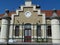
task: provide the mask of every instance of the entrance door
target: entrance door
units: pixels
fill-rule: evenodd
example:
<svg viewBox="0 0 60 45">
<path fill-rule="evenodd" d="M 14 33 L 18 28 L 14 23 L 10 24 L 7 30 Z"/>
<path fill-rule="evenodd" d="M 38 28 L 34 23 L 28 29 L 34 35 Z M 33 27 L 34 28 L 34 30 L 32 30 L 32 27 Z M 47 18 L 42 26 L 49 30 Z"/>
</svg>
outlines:
<svg viewBox="0 0 60 45">
<path fill-rule="evenodd" d="M 31 42 L 31 30 L 25 30 L 24 42 Z"/>
<path fill-rule="evenodd" d="M 30 24 L 26 24 L 24 28 L 24 42 L 31 42 L 31 25 Z"/>
</svg>

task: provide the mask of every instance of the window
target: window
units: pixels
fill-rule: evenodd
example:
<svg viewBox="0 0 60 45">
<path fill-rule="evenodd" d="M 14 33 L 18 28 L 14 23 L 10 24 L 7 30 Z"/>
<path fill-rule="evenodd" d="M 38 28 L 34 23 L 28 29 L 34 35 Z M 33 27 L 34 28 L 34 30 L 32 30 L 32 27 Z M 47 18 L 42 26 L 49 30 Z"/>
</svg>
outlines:
<svg viewBox="0 0 60 45">
<path fill-rule="evenodd" d="M 15 36 L 19 36 L 19 25 L 16 25 L 15 28 Z"/>
<path fill-rule="evenodd" d="M 51 25 L 48 25 L 47 28 L 47 36 L 51 36 Z"/>
<path fill-rule="evenodd" d="M 31 30 L 25 30 L 25 36 L 31 36 Z"/>
<path fill-rule="evenodd" d="M 25 32 L 25 36 L 31 36 L 31 24 L 28 23 L 24 25 Z"/>
<path fill-rule="evenodd" d="M 24 42 L 31 42 L 31 24 L 28 23 L 24 25 Z"/>
<path fill-rule="evenodd" d="M 39 25 L 37 25 L 37 36 L 41 36 L 41 26 Z"/>
</svg>

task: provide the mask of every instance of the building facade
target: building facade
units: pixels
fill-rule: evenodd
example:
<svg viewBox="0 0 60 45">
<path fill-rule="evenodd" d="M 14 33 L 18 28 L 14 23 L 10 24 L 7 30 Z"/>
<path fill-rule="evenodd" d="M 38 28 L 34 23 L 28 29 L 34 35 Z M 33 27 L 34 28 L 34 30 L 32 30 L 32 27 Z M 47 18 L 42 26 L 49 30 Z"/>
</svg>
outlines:
<svg viewBox="0 0 60 45">
<path fill-rule="evenodd" d="M 20 6 L 19 9 L 16 10 L 16 12 L 9 12 L 9 10 L 6 10 L 4 15 L 0 16 L 1 17 L 0 20 L 0 28 L 1 26 L 0 31 L 0 41 L 1 43 L 8 42 L 12 43 L 15 42 L 37 42 L 42 43 L 40 42 L 45 43 L 43 42 L 50 43 L 60 43 L 60 30 L 59 25 L 60 23 L 58 14 L 59 14 L 60 14 L 58 10 L 58 13 L 57 12 L 56 10 L 48 11 L 41 10 L 39 5 L 33 5 L 31 1 L 32 0 L 26 0 L 25 3 L 25 5 Z"/>
</svg>

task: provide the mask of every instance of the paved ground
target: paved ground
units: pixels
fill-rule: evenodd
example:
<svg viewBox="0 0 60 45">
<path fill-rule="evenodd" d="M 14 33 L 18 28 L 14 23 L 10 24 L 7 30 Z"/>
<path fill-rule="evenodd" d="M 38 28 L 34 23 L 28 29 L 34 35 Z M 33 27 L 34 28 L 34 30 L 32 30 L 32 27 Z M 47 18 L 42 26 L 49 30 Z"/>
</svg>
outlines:
<svg viewBox="0 0 60 45">
<path fill-rule="evenodd" d="M 28 42 L 30 43 L 25 42 L 21 43 L 23 42 L 17 42 L 19 43 L 13 42 L 15 43 L 9 43 L 9 45 L 60 45 L 60 44 L 56 44 L 48 43 L 34 43 L 36 42 L 32 43 Z M 0 43 L 0 45 L 7 45 L 8 43 L 3 44 L 5 43 Z"/>
<path fill-rule="evenodd" d="M 28 42 L 30 43 L 24 42 L 25 43 L 19 42 L 21 43 L 12 43 L 15 45 L 60 45 L 60 44 L 56 44 L 48 43 L 34 43 L 36 42 L 32 43 Z M 10 44 L 11 44 L 11 43 L 10 42 Z"/>
<path fill-rule="evenodd" d="M 1 45 L 60 45 L 60 44 L 0 44 Z"/>
</svg>

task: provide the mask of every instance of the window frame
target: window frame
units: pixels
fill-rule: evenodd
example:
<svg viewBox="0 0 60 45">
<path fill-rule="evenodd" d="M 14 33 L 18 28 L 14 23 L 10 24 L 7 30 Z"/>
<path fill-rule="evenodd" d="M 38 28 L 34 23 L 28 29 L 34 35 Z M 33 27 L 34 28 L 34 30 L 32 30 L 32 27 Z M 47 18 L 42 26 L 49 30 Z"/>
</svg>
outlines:
<svg viewBox="0 0 60 45">
<path fill-rule="evenodd" d="M 51 25 L 47 25 L 47 35 L 48 37 L 52 37 L 52 34 Z M 50 33 L 50 34 L 49 35 L 49 33 Z"/>
<path fill-rule="evenodd" d="M 19 36 L 19 32 L 20 34 L 19 30 L 20 30 L 19 27 L 21 26 L 18 25 L 15 25 L 15 36 Z M 19 28 L 17 30 L 16 26 Z M 17 35 L 17 33 L 18 33 L 18 34 Z"/>
</svg>

